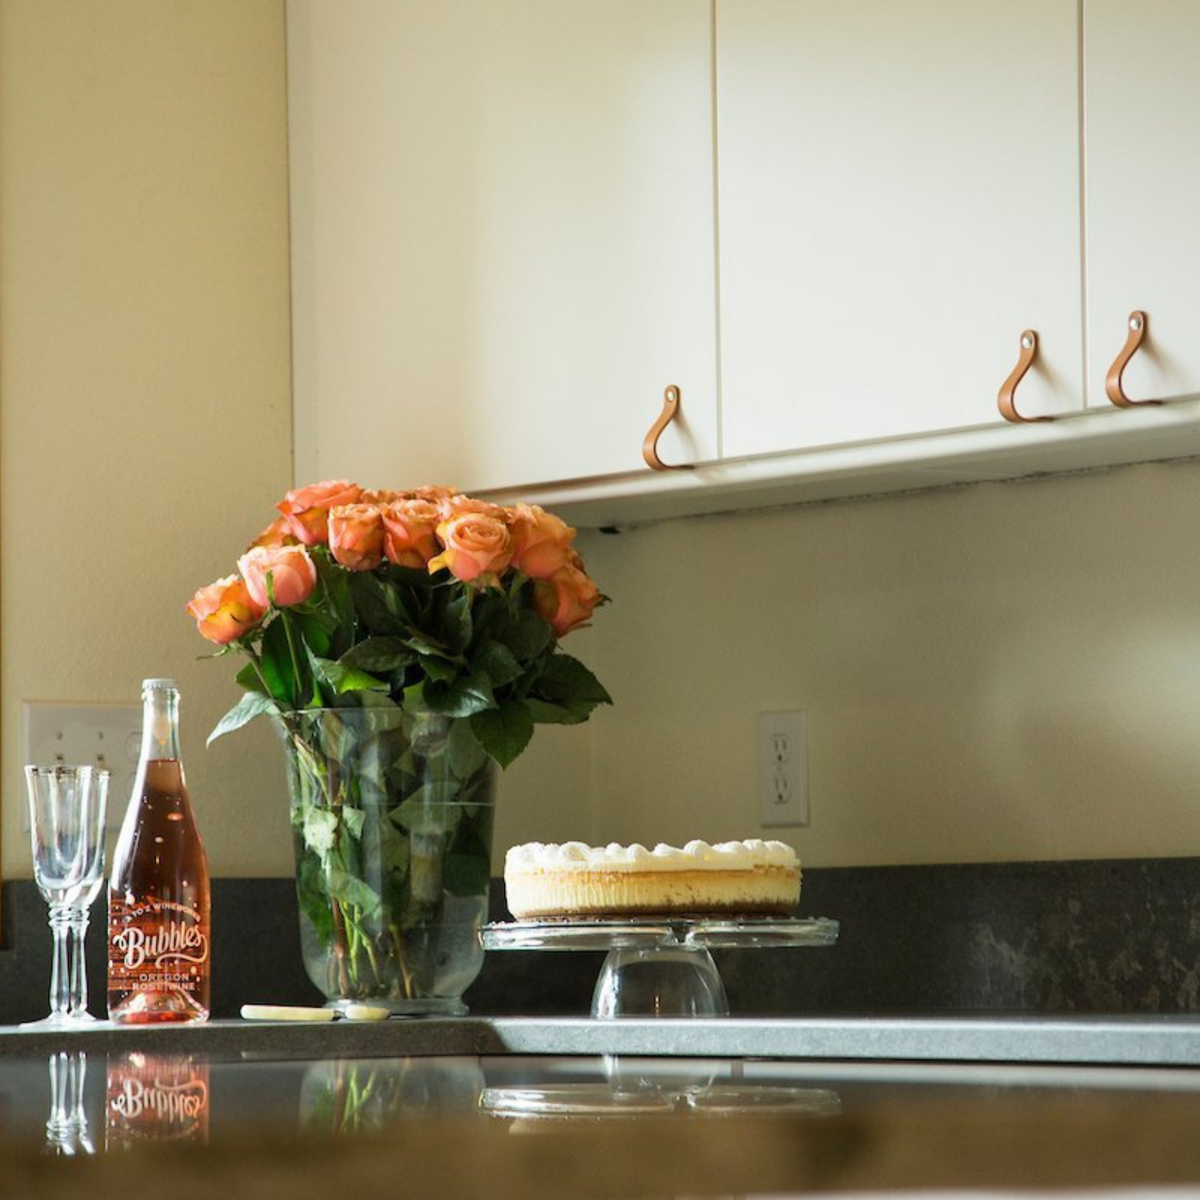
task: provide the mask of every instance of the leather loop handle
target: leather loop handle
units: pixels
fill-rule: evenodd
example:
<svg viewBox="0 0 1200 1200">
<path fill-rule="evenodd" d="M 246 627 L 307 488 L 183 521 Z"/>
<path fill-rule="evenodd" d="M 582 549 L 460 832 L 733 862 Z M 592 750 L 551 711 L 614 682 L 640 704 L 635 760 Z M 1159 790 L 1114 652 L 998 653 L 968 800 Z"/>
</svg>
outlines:
<svg viewBox="0 0 1200 1200">
<path fill-rule="evenodd" d="M 673 465 L 664 463 L 659 457 L 657 450 L 657 444 L 660 436 L 665 429 L 678 415 L 681 403 L 680 389 L 674 385 L 668 385 L 664 392 L 664 401 L 662 411 L 647 433 L 643 442 L 642 452 L 644 460 L 651 469 L 658 471 L 690 469 L 690 464 Z"/>
<path fill-rule="evenodd" d="M 998 397 L 998 407 L 1001 414 L 1006 420 L 1015 423 L 1053 421 L 1053 417 L 1046 415 L 1031 417 L 1024 416 L 1016 409 L 1015 396 L 1017 387 L 1034 362 L 1038 349 L 1038 336 L 1035 330 L 1025 329 L 1020 336 L 1020 351 L 1018 362 L 1001 387 Z"/>
<path fill-rule="evenodd" d="M 1134 310 L 1128 317 L 1128 335 L 1123 349 L 1110 367 L 1106 377 L 1105 386 L 1106 394 L 1111 403 L 1119 407 L 1130 407 L 1140 405 L 1154 405 L 1161 404 L 1160 400 L 1153 399 L 1143 400 L 1133 400 L 1124 393 L 1122 377 L 1124 370 L 1141 345 L 1147 333 L 1148 321 L 1146 313 L 1141 310 Z"/>
</svg>

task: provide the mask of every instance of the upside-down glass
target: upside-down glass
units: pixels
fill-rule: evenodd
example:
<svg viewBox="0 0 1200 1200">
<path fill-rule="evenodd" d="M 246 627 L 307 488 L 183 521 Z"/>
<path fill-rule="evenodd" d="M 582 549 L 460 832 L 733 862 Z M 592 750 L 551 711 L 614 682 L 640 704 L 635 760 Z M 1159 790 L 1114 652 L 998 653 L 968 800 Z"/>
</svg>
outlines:
<svg viewBox="0 0 1200 1200">
<path fill-rule="evenodd" d="M 57 765 L 51 767 L 25 766 L 30 815 L 30 836 L 35 883 L 49 906 L 49 921 L 54 941 L 48 1016 L 23 1028 L 69 1028 L 81 1026 L 93 1020 L 87 1013 L 86 966 L 83 957 L 83 935 L 87 922 L 87 912 L 99 889 L 104 870 L 105 813 L 109 773 L 98 767 Z"/>
</svg>

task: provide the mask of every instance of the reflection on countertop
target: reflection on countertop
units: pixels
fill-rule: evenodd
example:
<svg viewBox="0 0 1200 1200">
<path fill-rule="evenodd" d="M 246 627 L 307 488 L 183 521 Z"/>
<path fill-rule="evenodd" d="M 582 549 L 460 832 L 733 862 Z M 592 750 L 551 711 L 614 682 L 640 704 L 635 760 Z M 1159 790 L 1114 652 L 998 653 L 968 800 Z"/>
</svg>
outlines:
<svg viewBox="0 0 1200 1200">
<path fill-rule="evenodd" d="M 118 1195 L 149 1188 L 180 1200 L 193 1196 L 271 1194 L 297 1200 L 334 1195 L 511 1198 L 542 1194 L 596 1197 L 795 1195 L 802 1191 L 928 1187 L 1025 1187 L 1200 1183 L 1200 1071 L 1176 1068 L 822 1061 L 634 1056 L 438 1055 L 314 1058 L 142 1050 L 125 1045 L 103 1052 L 66 1049 L 0 1060 L 0 1196 Z"/>
</svg>

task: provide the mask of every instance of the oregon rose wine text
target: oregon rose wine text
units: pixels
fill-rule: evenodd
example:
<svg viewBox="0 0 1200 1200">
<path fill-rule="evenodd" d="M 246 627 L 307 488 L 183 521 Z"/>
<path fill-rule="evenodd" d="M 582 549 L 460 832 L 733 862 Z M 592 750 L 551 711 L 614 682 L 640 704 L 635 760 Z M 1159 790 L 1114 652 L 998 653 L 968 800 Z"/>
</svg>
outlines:
<svg viewBox="0 0 1200 1200">
<path fill-rule="evenodd" d="M 141 756 L 131 798 L 114 851 L 108 898 L 108 1014 L 112 1021 L 126 1025 L 206 1020 L 210 1007 L 210 890 L 207 860 L 190 805 L 178 748 L 178 692 L 171 680 L 146 680 L 143 686 L 144 716 Z"/>
</svg>

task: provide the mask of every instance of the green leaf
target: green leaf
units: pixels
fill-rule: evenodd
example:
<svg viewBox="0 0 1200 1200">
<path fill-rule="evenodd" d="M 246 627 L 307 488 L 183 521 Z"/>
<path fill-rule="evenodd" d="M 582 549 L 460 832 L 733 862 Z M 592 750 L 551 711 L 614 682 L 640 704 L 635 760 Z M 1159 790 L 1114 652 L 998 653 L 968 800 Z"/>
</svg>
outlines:
<svg viewBox="0 0 1200 1200">
<path fill-rule="evenodd" d="M 338 823 L 336 815 L 328 809 L 313 806 L 304 810 L 302 817 L 302 835 L 306 846 L 320 857 L 325 858 L 332 849 L 335 841 Z"/>
<path fill-rule="evenodd" d="M 490 680 L 493 689 L 497 689 L 520 678 L 524 672 L 524 668 L 510 648 L 502 642 L 490 640 L 481 645 L 475 659 L 477 669 L 483 671 Z"/>
<path fill-rule="evenodd" d="M 467 717 L 494 707 L 496 703 L 490 683 L 486 676 L 479 672 L 466 676 L 462 676 L 447 684 L 432 680 L 427 683 L 424 690 L 425 704 L 432 713 L 454 718 Z"/>
<path fill-rule="evenodd" d="M 531 609 L 519 609 L 514 612 L 502 614 L 491 627 L 492 636 L 503 642 L 520 662 L 528 663 L 542 653 L 553 641 L 553 632 L 549 624 Z"/>
<path fill-rule="evenodd" d="M 351 647 L 339 660 L 343 665 L 379 674 L 396 671 L 415 661 L 417 655 L 398 637 L 382 636 L 369 638 Z"/>
<path fill-rule="evenodd" d="M 309 655 L 314 675 L 319 681 L 331 688 L 335 695 L 353 691 L 365 691 L 386 692 L 390 689 L 388 682 L 357 668 L 314 655 Z"/>
<path fill-rule="evenodd" d="M 362 917 L 369 919 L 377 915 L 381 908 L 381 898 L 379 894 L 354 873 L 334 868 L 328 871 L 326 877 L 329 895 L 337 900 L 343 905 L 361 910 Z"/>
<path fill-rule="evenodd" d="M 456 778 L 465 780 L 476 773 L 485 763 L 487 756 L 474 733 L 469 720 L 457 720 L 452 722 L 448 741 L 447 754 L 451 769 Z"/>
<path fill-rule="evenodd" d="M 348 806 L 343 806 L 341 810 L 341 816 L 343 824 L 352 837 L 357 839 L 361 837 L 366 815 L 363 810 Z"/>
<path fill-rule="evenodd" d="M 476 713 L 471 718 L 472 730 L 487 754 L 502 767 L 507 767 L 525 748 L 533 734 L 533 720 L 527 705 L 521 700 L 511 699 L 504 702 L 499 708 Z"/>
<path fill-rule="evenodd" d="M 590 713 L 592 705 L 582 712 L 569 707 L 530 697 L 525 699 L 534 723 L 549 724 L 576 724 L 585 721 Z"/>
<path fill-rule="evenodd" d="M 573 714 L 577 720 L 584 720 L 596 706 L 602 703 L 612 704 L 611 697 L 588 668 L 568 654 L 556 653 L 547 660 L 541 673 L 530 689 L 530 699 L 546 701 Z"/>
<path fill-rule="evenodd" d="M 279 713 L 279 706 L 274 700 L 260 692 L 247 692 L 242 696 L 234 707 L 222 717 L 207 739 L 206 745 L 210 745 L 218 738 L 243 726 L 256 717 L 265 713 L 274 714 Z"/>
</svg>

